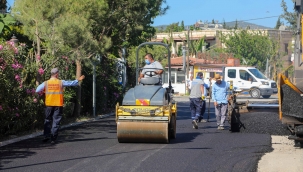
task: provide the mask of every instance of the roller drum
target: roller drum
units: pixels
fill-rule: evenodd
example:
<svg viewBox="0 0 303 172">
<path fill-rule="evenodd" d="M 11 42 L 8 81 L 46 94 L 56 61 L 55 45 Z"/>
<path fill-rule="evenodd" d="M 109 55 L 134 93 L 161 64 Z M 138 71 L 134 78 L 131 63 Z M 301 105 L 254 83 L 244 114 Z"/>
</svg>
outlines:
<svg viewBox="0 0 303 172">
<path fill-rule="evenodd" d="M 158 122 L 138 121 L 118 121 L 117 124 L 117 136 L 118 140 L 120 143 L 129 142 L 144 142 L 169 143 L 169 136 L 168 123 L 164 122 Z"/>
<path fill-rule="evenodd" d="M 295 129 L 295 132 L 297 136 L 302 137 L 303 137 L 303 125 L 299 125 L 301 126 L 297 126 Z"/>
</svg>

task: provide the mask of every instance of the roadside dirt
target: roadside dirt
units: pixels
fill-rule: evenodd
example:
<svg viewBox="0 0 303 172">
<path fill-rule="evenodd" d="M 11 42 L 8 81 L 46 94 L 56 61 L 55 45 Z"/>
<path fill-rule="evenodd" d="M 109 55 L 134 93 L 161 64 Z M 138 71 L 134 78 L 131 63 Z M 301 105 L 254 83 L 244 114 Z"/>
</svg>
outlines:
<svg viewBox="0 0 303 172">
<path fill-rule="evenodd" d="M 267 153 L 263 156 L 262 157 L 258 164 L 258 172 L 302 172 L 303 170 L 303 148 L 295 147 L 294 146 L 294 141 L 287 138 L 289 136 L 273 136 L 275 135 L 271 136 L 272 140 L 272 145 L 273 151 L 269 153 Z"/>
</svg>

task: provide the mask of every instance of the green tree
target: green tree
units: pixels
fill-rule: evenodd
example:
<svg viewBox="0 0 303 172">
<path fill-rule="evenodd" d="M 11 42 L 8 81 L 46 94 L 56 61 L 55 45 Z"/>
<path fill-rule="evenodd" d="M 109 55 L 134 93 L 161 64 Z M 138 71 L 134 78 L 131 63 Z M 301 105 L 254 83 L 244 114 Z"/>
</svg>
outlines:
<svg viewBox="0 0 303 172">
<path fill-rule="evenodd" d="M 236 20 L 235 24 L 234 29 L 238 29 L 238 21 Z"/>
<path fill-rule="evenodd" d="M 0 0 L 0 10 L 5 10 L 6 12 L 7 8 L 7 1 L 5 0 Z"/>
<path fill-rule="evenodd" d="M 281 5 L 281 6 L 283 10 L 283 15 L 282 13 L 281 18 L 285 19 L 286 20 L 288 24 L 290 24 L 291 29 L 294 30 L 297 28 L 297 13 L 295 11 L 291 12 L 288 11 L 288 8 L 286 4 L 285 0 L 282 0 Z M 296 0 L 292 0 L 293 2 Z"/>
<path fill-rule="evenodd" d="M 272 57 L 275 51 L 269 51 L 277 48 L 273 48 L 274 45 L 269 37 L 266 33 L 261 31 L 245 30 L 239 29 L 241 30 L 237 30 L 231 31 L 227 33 L 220 32 L 220 40 L 222 40 L 222 42 L 226 47 L 226 51 L 229 53 L 233 53 L 235 57 L 240 59 L 242 64 L 244 60 L 249 63 L 246 65 L 257 66 L 260 70 L 265 70 L 266 59 Z"/>
<path fill-rule="evenodd" d="M 16 24 L 16 20 L 9 14 L 0 14 L 0 34 L 4 34 L 2 33 L 5 29 L 6 30 L 10 31 L 10 27 L 9 26 L 14 24 L 15 22 Z"/>
<path fill-rule="evenodd" d="M 215 24 L 215 20 L 213 18 L 211 23 L 214 24 Z"/>
<path fill-rule="evenodd" d="M 179 22 L 175 23 L 173 23 L 167 26 L 165 30 L 165 32 L 177 32 L 181 31 L 181 27 L 179 26 Z"/>
<path fill-rule="evenodd" d="M 185 30 L 184 21 L 182 20 L 181 22 L 180 31 L 184 31 Z"/>
<path fill-rule="evenodd" d="M 42 0 L 38 4 L 36 0 L 16 0 L 13 14 L 24 24 L 25 34 L 34 40 L 35 50 L 36 56 L 42 56 L 42 63 L 37 61 L 37 68 L 42 65 L 46 71 L 59 60 L 62 55 L 68 55 L 75 63 L 77 68 L 75 77 L 81 76 L 82 66 L 89 66 L 91 59 L 97 52 L 102 53 L 104 58 L 108 58 L 108 62 L 112 62 L 113 57 L 118 57 L 120 49 L 124 46 L 128 46 L 137 45 L 150 39 L 154 35 L 155 30 L 151 25 L 156 16 L 164 14 L 168 7 L 161 8 L 165 0 L 148 1 L 142 0 L 141 1 L 133 0 L 126 1 L 122 0 L 102 0 L 98 1 L 86 0 L 79 2 L 68 0 L 61 1 L 57 0 L 51 1 Z M 80 98 L 81 87 L 78 88 L 78 102 L 80 102 Z M 41 80 L 37 77 L 37 85 Z M 78 115 L 80 111 L 76 111 Z"/>
<path fill-rule="evenodd" d="M 280 18 L 281 17 L 279 17 L 276 23 L 275 29 L 279 29 L 279 28 L 282 24 Z"/>
<path fill-rule="evenodd" d="M 225 19 L 223 19 L 223 29 L 227 29 L 227 25 L 226 24 Z"/>
</svg>

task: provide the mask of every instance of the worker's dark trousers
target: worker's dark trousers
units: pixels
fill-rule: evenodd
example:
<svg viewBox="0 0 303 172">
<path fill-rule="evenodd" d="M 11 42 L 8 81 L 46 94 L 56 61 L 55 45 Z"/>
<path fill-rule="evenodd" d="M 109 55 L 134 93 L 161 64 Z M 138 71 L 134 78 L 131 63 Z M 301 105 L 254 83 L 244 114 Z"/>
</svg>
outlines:
<svg viewBox="0 0 303 172">
<path fill-rule="evenodd" d="M 61 106 L 47 106 L 45 109 L 45 114 L 44 131 L 44 136 L 47 137 L 51 137 L 52 140 L 56 140 L 58 135 L 58 131 L 60 126 L 60 122 L 62 117 L 63 107 Z"/>
<path fill-rule="evenodd" d="M 207 101 L 203 100 L 202 105 L 200 117 L 200 119 L 203 119 L 203 116 L 205 112 L 206 108 L 206 102 Z"/>
<path fill-rule="evenodd" d="M 203 102 L 201 98 L 190 98 L 190 104 L 191 114 L 192 120 L 198 120 L 200 116 L 202 107 L 203 107 Z"/>
</svg>

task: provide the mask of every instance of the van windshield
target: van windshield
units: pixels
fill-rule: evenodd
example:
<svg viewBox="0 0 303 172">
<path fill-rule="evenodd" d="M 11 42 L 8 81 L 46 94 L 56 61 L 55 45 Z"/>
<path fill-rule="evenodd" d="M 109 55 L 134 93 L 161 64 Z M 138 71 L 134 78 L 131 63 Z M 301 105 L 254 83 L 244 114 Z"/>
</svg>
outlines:
<svg viewBox="0 0 303 172">
<path fill-rule="evenodd" d="M 258 69 L 248 69 L 254 76 L 260 79 L 267 79 L 265 75 L 261 73 Z"/>
</svg>

